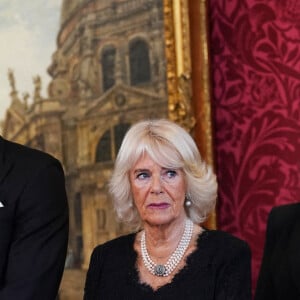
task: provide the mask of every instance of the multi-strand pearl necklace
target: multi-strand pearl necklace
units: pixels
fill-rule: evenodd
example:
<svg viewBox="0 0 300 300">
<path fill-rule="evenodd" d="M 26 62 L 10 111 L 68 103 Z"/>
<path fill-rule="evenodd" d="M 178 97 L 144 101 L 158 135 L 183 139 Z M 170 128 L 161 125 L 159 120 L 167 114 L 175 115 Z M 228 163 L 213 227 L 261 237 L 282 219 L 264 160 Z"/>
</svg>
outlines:
<svg viewBox="0 0 300 300">
<path fill-rule="evenodd" d="M 193 231 L 193 222 L 188 218 L 185 223 L 185 227 L 184 232 L 180 241 L 176 249 L 173 253 L 169 258 L 166 264 L 155 264 L 149 255 L 147 249 L 146 244 L 145 231 L 142 231 L 141 236 L 141 251 L 143 263 L 150 273 L 156 276 L 161 276 L 165 277 L 170 275 L 178 265 L 185 253 L 190 243 Z"/>
</svg>

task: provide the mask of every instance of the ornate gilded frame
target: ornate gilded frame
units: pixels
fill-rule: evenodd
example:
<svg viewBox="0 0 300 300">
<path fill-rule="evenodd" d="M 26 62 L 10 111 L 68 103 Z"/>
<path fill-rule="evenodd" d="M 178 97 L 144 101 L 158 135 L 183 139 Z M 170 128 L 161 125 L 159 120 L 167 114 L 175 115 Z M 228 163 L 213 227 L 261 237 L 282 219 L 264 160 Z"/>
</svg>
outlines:
<svg viewBox="0 0 300 300">
<path fill-rule="evenodd" d="M 167 82 L 169 102 L 168 108 L 169 114 L 169 118 L 174 121 L 179 123 L 191 131 L 195 124 L 195 122 L 191 108 L 191 78 L 190 45 L 190 39 L 187 0 L 164 0 L 164 11 L 165 37 L 167 68 Z"/>
<path fill-rule="evenodd" d="M 201 153 L 203 157 L 210 165 L 214 166 L 212 137 L 213 133 L 211 115 L 211 94 L 209 60 L 208 31 L 207 4 L 207 0 L 164 0 L 165 39 L 167 67 L 168 107 L 169 118 L 186 128 L 194 137 Z M 206 223 L 206 227 L 216 228 L 216 214 L 214 211 Z"/>
</svg>

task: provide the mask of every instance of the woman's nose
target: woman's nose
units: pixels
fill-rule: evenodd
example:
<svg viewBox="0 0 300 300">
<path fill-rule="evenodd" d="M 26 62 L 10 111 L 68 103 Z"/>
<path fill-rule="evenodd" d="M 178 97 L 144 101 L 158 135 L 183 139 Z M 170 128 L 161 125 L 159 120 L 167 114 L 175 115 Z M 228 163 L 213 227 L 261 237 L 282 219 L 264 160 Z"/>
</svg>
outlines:
<svg viewBox="0 0 300 300">
<path fill-rule="evenodd" d="M 152 176 L 151 185 L 151 192 L 154 193 L 161 193 L 162 191 L 162 180 L 160 175 L 155 175 L 157 176 Z"/>
</svg>

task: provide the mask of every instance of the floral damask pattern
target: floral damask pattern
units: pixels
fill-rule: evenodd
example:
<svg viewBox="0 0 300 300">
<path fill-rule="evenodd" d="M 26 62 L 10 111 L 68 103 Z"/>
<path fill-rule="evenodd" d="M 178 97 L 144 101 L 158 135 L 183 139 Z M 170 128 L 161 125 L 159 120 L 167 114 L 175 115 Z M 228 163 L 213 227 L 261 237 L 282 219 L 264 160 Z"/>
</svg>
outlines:
<svg viewBox="0 0 300 300">
<path fill-rule="evenodd" d="M 253 291 L 255 288 L 263 251 L 267 216 L 271 208 L 276 205 L 300 201 L 300 42 L 300 5 L 298 0 L 209 0 L 211 58 L 213 77 L 213 97 L 217 171 L 219 184 L 218 221 L 219 227 L 249 242 L 252 252 Z"/>
</svg>

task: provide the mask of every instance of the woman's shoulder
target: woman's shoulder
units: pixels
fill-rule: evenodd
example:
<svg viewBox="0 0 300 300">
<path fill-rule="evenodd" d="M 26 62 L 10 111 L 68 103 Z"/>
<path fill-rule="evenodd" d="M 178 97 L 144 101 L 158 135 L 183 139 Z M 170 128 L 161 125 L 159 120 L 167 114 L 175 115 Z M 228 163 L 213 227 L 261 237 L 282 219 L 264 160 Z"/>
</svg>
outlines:
<svg viewBox="0 0 300 300">
<path fill-rule="evenodd" d="M 118 252 L 122 252 L 127 249 L 132 249 L 136 233 L 131 233 L 129 234 L 120 236 L 113 239 L 105 242 L 102 244 L 100 244 L 94 248 L 93 253 L 97 254 L 98 253 L 108 252 L 113 253 Z"/>
<path fill-rule="evenodd" d="M 197 246 L 197 250 L 191 256 L 191 265 L 201 264 L 203 269 L 208 268 L 212 268 L 211 271 L 216 270 L 222 267 L 233 266 L 239 264 L 250 268 L 251 257 L 251 253 L 250 248 L 247 243 L 243 240 L 231 234 L 224 231 L 218 230 L 205 229 L 199 236 Z"/>
<path fill-rule="evenodd" d="M 220 230 L 215 230 L 205 229 L 201 236 L 199 238 L 199 243 L 202 239 L 202 241 L 207 243 L 210 247 L 215 248 L 224 252 L 226 251 L 227 252 L 232 251 L 230 252 L 243 251 L 248 252 L 250 255 L 250 248 L 247 242 L 242 239 L 235 236 L 234 235 L 224 231 Z"/>
</svg>

